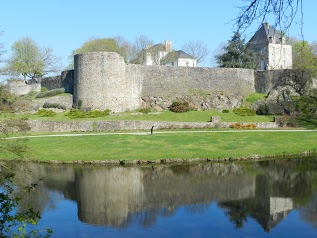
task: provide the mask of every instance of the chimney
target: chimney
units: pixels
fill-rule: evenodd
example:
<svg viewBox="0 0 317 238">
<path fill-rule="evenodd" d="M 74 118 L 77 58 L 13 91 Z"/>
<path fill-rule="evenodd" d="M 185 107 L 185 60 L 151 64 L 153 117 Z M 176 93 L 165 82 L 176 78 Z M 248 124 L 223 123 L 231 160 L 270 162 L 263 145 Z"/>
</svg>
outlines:
<svg viewBox="0 0 317 238">
<path fill-rule="evenodd" d="M 171 41 L 167 41 L 166 39 L 165 44 L 165 51 L 168 52 L 172 52 L 172 42 Z"/>
<path fill-rule="evenodd" d="M 263 23 L 268 30 L 270 27 L 269 23 L 265 22 L 267 23 Z"/>
</svg>

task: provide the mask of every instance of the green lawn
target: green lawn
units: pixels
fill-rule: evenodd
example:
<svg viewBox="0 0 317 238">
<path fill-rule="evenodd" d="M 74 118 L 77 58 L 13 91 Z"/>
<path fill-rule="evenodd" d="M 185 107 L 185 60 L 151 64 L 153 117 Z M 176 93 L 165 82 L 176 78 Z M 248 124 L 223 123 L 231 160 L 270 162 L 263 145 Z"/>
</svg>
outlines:
<svg viewBox="0 0 317 238">
<path fill-rule="evenodd" d="M 29 138 L 28 143 L 30 150 L 27 157 L 42 160 L 151 160 L 167 158 L 228 158 L 255 155 L 273 155 L 294 154 L 308 150 L 313 151 L 317 151 L 317 133 L 309 131 L 302 132 L 290 131 L 292 132 L 281 131 L 277 132 L 261 131 L 244 131 L 234 132 L 230 131 L 198 132 L 190 131 L 186 132 L 182 131 L 173 131 L 173 133 L 160 133 L 156 132 L 152 135 L 144 134 L 138 135 L 105 133 L 101 135 L 95 135 L 72 137 L 59 137 Z M 0 158 L 10 157 L 11 156 L 0 152 Z"/>
<path fill-rule="evenodd" d="M 174 113 L 170 111 L 159 112 L 155 112 L 147 114 L 144 114 L 136 112 L 130 112 L 110 114 L 109 116 L 96 118 L 92 118 L 72 119 L 63 115 L 63 113 L 59 113 L 54 117 L 40 117 L 36 115 L 31 114 L 17 115 L 14 117 L 27 117 L 28 119 L 45 120 L 100 120 L 139 120 L 162 121 L 166 121 L 189 122 L 205 122 L 209 121 L 211 116 L 220 116 L 222 122 L 269 122 L 273 121 L 273 116 L 258 116 L 260 115 L 252 116 L 240 116 L 235 114 L 231 111 L 228 113 L 222 113 L 221 111 L 213 110 L 208 111 L 191 111 L 184 113 Z M 9 115 L 2 114 L 2 117 L 0 114 L 0 119 L 3 119 Z"/>
</svg>

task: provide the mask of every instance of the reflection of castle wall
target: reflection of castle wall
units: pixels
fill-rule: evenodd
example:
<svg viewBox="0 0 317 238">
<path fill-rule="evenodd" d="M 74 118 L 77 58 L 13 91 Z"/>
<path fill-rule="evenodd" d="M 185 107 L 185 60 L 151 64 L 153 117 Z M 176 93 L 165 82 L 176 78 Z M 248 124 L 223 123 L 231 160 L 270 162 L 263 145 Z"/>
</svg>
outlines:
<svg viewBox="0 0 317 238">
<path fill-rule="evenodd" d="M 223 202 L 223 207 L 227 207 L 235 213 L 244 214 L 238 210 L 243 208 L 246 216 L 250 215 L 254 218 L 268 231 L 282 220 L 293 208 L 293 198 L 302 198 L 301 196 L 311 196 L 311 180 L 307 173 L 295 171 L 285 167 L 285 163 L 279 166 L 265 162 L 267 164 L 253 164 L 258 172 L 248 173 L 242 165 L 235 163 L 213 163 L 170 165 L 158 165 L 153 167 L 128 167 L 62 166 L 27 164 L 29 172 L 24 175 L 22 171 L 22 166 L 16 166 L 18 174 L 22 174 L 23 182 L 33 182 L 40 178 L 44 177 L 44 182 L 39 184 L 39 191 L 32 194 L 33 198 L 26 200 L 41 212 L 45 206 L 53 202 L 48 200 L 49 191 L 59 191 L 67 198 L 77 201 L 79 219 L 87 223 L 117 227 L 127 225 L 131 218 L 139 220 L 141 225 L 154 224 L 159 216 L 171 216 L 178 207 L 184 205 L 192 212 L 198 212 L 207 207 L 212 201 Z M 317 196 L 310 206 L 316 206 Z"/>
<path fill-rule="evenodd" d="M 202 167 L 198 165 L 190 165 L 190 171 L 178 171 L 177 167 L 184 168 L 184 165 L 167 167 L 160 171 L 155 171 L 148 175 L 144 181 L 146 200 L 145 204 L 147 208 L 159 208 L 173 206 L 187 205 L 209 203 L 212 201 L 225 201 L 236 200 L 254 197 L 255 193 L 255 176 L 243 172 L 243 168 L 234 164 L 207 164 Z"/>
<path fill-rule="evenodd" d="M 140 210 L 142 206 L 144 198 L 142 179 L 142 172 L 136 168 L 127 168 L 116 167 L 112 168 L 91 168 L 83 170 L 81 174 L 76 179 L 78 210 L 79 219 L 85 222 L 99 225 L 120 226 L 125 222 L 130 212 L 134 212 Z"/>
<path fill-rule="evenodd" d="M 150 220 L 155 220 L 160 213 L 160 209 L 168 209 L 172 211 L 174 207 L 182 205 L 205 204 L 209 203 L 214 200 L 235 200 L 254 196 L 255 192 L 255 177 L 245 174 L 241 166 L 237 166 L 233 164 L 209 164 L 203 167 L 190 165 L 189 171 L 183 165 L 179 166 L 159 166 L 152 170 L 152 168 L 124 168 L 120 167 L 106 168 L 88 168 L 84 170 L 76 175 L 76 185 L 78 208 L 78 215 L 81 220 L 88 223 L 112 226 L 122 226 L 127 222 L 129 215 L 138 212 L 142 212 L 148 210 L 152 210 L 148 214 Z M 178 168 L 185 169 L 185 171 L 178 171 Z M 239 181 L 238 186 L 236 181 Z"/>
</svg>

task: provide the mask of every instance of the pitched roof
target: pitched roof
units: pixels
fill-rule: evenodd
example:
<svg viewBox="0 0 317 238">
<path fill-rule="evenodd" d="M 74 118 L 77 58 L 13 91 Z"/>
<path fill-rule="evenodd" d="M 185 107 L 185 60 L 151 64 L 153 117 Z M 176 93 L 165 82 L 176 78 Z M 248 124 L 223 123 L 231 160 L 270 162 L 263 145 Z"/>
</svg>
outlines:
<svg viewBox="0 0 317 238">
<path fill-rule="evenodd" d="M 151 46 L 147 49 L 145 50 L 150 51 L 158 52 L 160 51 L 164 51 L 166 50 L 164 45 L 161 43 L 160 44 L 156 44 L 152 46 Z"/>
<path fill-rule="evenodd" d="M 172 61 L 176 59 L 195 59 L 194 57 L 185 52 L 181 50 L 177 50 L 179 51 L 174 51 L 170 52 L 164 57 L 163 62 L 168 62 Z"/>
<path fill-rule="evenodd" d="M 282 36 L 281 31 L 276 30 L 273 26 L 271 26 L 267 23 L 263 23 L 261 27 L 248 42 L 250 44 L 256 45 L 261 44 L 266 44 L 271 43 L 280 44 L 282 39 Z"/>
</svg>

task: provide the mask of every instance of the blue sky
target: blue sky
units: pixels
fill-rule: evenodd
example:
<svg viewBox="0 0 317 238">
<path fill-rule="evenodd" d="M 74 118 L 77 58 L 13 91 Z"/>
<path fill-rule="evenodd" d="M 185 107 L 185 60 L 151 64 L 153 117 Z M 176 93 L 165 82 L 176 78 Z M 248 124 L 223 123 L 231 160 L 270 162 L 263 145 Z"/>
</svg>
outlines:
<svg viewBox="0 0 317 238">
<path fill-rule="evenodd" d="M 78 48 L 86 41 L 93 38 L 102 38 L 120 36 L 132 41 L 139 35 L 144 35 L 158 43 L 168 40 L 172 41 L 174 49 L 179 50 L 185 42 L 199 40 L 207 44 L 210 51 L 214 51 L 221 42 L 227 42 L 235 29 L 232 21 L 237 15 L 239 11 L 238 7 L 245 3 L 243 0 L 181 0 L 162 0 L 158 1 L 142 0 L 55 0 L 1 0 L 0 23 L 0 30 L 5 32 L 0 38 L 7 51 L 3 58 L 9 57 L 11 44 L 25 37 L 31 37 L 39 46 L 52 48 L 55 55 L 61 57 L 63 66 L 67 66 L 69 62 L 68 57 L 74 49 Z M 316 19 L 317 0 L 304 0 L 304 25 L 303 32 L 306 40 L 310 42 L 317 40 Z M 300 37 L 300 26 L 295 22 L 290 32 L 291 36 Z M 258 26 L 258 22 L 255 22 L 247 32 L 246 39 L 250 38 Z M 203 64 L 210 67 L 210 58 Z"/>
</svg>

